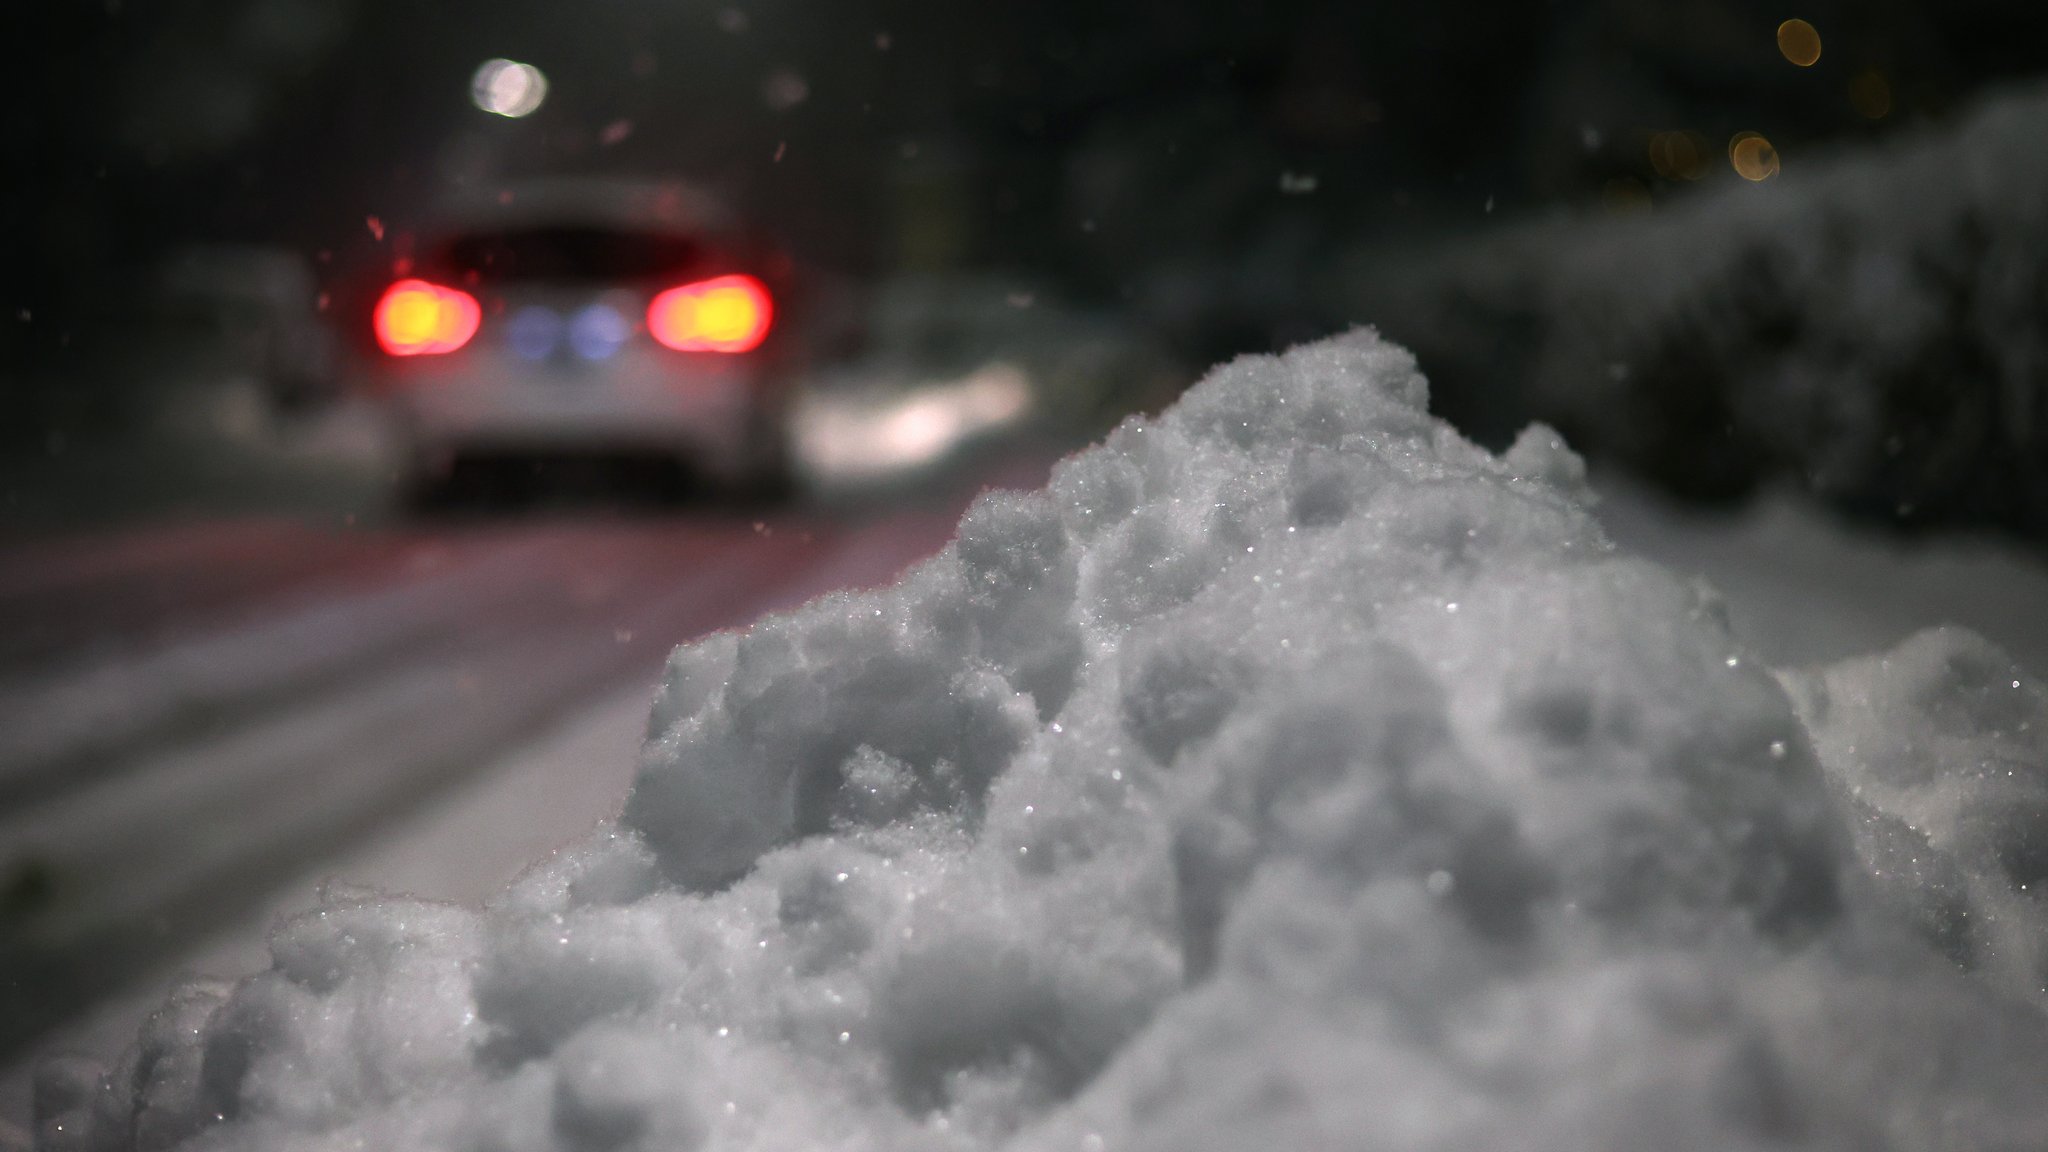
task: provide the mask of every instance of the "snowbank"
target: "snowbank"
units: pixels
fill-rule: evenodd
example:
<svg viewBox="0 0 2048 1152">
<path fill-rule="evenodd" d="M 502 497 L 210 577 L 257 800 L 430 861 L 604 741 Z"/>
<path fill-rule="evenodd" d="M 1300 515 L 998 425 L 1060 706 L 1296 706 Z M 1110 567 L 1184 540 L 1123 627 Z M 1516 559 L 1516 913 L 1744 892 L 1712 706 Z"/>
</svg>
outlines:
<svg viewBox="0 0 2048 1152">
<path fill-rule="evenodd" d="M 2040 873 L 2048 873 L 2048 698 L 1969 635 L 1929 633 L 1892 655 L 1780 679 L 1737 648 L 1709 592 L 1614 551 L 1588 514 L 1578 459 L 1538 426 L 1496 458 L 1425 414 L 1425 386 L 1406 352 L 1364 334 L 1220 368 L 1157 422 L 1134 421 L 1057 470 L 1046 492 L 988 495 L 965 516 L 955 544 L 887 591 L 834 597 L 675 653 L 620 822 L 535 870 L 483 910 L 345 894 L 277 929 L 272 969 L 232 987 L 195 983 L 168 1005 L 116 1069 L 53 1061 L 38 1083 L 44 1145 L 53 1148 L 588 1150 L 604 1149 L 1808 1148 L 2019 1148 L 2048 1131 Z"/>
<path fill-rule="evenodd" d="M 1948 125 L 1916 127 L 1876 147 L 1830 155 L 1787 155 L 1782 176 L 1754 186 L 1734 179 L 1690 198 L 1678 193 L 1647 215 L 1510 228 L 1469 244 L 1403 259 L 1363 252 L 1339 276 L 1334 295 L 1416 349 L 1440 380 L 1440 411 L 1488 439 L 1496 430 L 1476 425 L 1503 412 L 1532 413 L 1561 427 L 1577 446 L 1701 495 L 1740 491 L 1763 477 L 1786 477 L 1845 506 L 1891 521 L 1985 523 L 2048 532 L 2048 162 L 2048 89 L 2037 84 L 1999 94 Z"/>
</svg>

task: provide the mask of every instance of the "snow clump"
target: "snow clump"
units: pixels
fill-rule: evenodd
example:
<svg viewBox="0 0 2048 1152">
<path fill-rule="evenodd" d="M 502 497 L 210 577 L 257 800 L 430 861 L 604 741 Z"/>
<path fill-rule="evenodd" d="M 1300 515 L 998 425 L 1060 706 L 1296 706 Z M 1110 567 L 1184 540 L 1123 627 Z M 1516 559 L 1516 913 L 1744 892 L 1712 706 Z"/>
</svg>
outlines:
<svg viewBox="0 0 2048 1152">
<path fill-rule="evenodd" d="M 1887 656 L 1779 678 L 1735 642 L 1711 592 L 1613 549 L 1590 516 L 1578 459 L 1541 426 L 1496 457 L 1426 414 L 1426 385 L 1403 350 L 1361 334 L 1220 368 L 1158 421 L 1134 420 L 1058 469 L 1044 492 L 986 494 L 945 551 L 883 592 L 838 595 L 674 654 L 623 816 L 477 911 L 385 896 L 337 897 L 276 929 L 271 969 L 232 986 L 195 984 L 170 1001 L 117 1068 L 54 1060 L 39 1083 L 40 1142 L 50 1149 L 446 1149 L 452 1152 L 661 1149 L 1725 1149 L 2022 1148 L 2048 1130 L 2048 1022 L 2042 1014 L 2048 702 L 1983 641 L 1937 632 Z"/>
</svg>

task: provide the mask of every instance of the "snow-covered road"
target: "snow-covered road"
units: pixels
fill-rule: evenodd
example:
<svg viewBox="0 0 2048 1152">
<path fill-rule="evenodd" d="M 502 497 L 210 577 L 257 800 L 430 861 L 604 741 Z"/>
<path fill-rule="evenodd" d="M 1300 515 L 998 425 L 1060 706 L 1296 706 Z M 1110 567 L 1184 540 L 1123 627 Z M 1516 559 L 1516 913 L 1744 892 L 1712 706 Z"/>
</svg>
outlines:
<svg viewBox="0 0 2048 1152">
<path fill-rule="evenodd" d="M 345 531 L 282 521 L 205 522 L 129 532 L 0 555 L 0 1063 L 13 1064 L 62 1024 L 75 1036 L 93 1005 L 155 992 L 175 968 L 233 958 L 273 906 L 299 902 L 326 875 L 457 898 L 481 897 L 517 867 L 617 806 L 659 662 L 676 643 L 839 588 L 878 584 L 946 540 L 961 502 L 857 518 L 792 513 L 765 520 L 724 515 Z M 517 807 L 519 819 L 475 821 L 494 805 Z"/>
</svg>

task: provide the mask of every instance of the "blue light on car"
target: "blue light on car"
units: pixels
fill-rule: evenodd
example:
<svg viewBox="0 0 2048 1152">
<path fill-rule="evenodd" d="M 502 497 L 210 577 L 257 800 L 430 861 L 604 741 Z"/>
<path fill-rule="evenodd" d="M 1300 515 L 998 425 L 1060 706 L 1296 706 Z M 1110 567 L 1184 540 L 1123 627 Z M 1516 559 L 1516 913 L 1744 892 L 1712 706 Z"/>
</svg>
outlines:
<svg viewBox="0 0 2048 1152">
<path fill-rule="evenodd" d="M 602 360 L 611 357 L 629 337 L 632 330 L 625 317 L 612 307 L 602 304 L 593 304 L 578 312 L 569 323 L 569 341 L 576 354 L 586 360 Z"/>
<path fill-rule="evenodd" d="M 551 356 L 561 339 L 564 325 L 560 316 L 546 307 L 530 306 L 517 311 L 508 322 L 507 339 L 515 355 L 530 361 L 541 361 Z"/>
</svg>

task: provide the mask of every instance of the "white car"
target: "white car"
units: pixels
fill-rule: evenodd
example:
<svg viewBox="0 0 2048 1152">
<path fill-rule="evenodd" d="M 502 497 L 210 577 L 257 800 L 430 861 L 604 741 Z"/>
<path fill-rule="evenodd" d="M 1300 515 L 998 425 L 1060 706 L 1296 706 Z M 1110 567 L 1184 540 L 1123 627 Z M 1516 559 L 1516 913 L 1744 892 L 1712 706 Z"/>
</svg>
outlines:
<svg viewBox="0 0 2048 1152">
<path fill-rule="evenodd" d="M 393 418 L 406 454 L 408 492 L 417 498 L 433 495 L 468 462 L 535 462 L 588 457 L 655 457 L 680 463 L 694 476 L 728 489 L 776 490 L 787 476 L 786 413 L 794 347 L 778 322 L 773 261 L 754 251 L 717 201 L 681 185 L 558 181 L 505 188 L 395 238 L 394 275 L 382 288 L 370 319 L 375 340 L 366 385 Z"/>
</svg>

